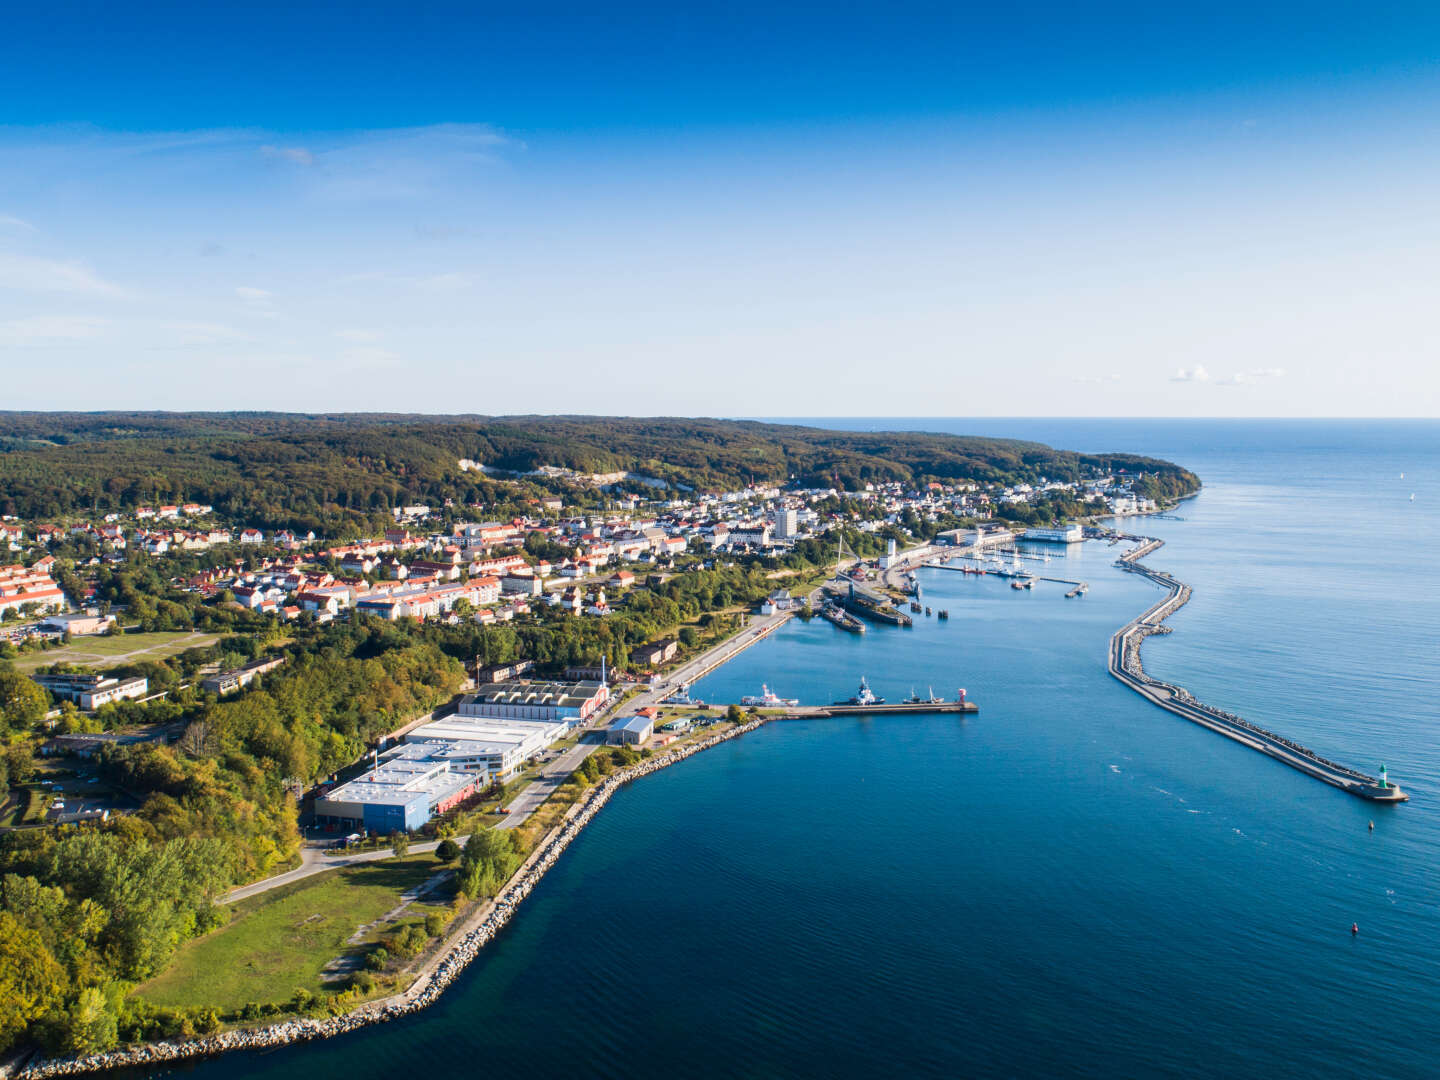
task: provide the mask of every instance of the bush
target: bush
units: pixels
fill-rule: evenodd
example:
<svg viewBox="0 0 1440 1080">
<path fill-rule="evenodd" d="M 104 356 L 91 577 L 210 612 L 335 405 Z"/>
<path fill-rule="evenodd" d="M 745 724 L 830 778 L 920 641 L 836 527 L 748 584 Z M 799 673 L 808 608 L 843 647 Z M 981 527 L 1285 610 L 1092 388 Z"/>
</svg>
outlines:
<svg viewBox="0 0 1440 1080">
<path fill-rule="evenodd" d="M 439 937 L 443 932 L 447 921 L 441 913 L 437 912 L 432 912 L 426 916 L 424 926 L 426 934 L 431 937 Z"/>
<path fill-rule="evenodd" d="M 733 723 L 739 724 L 744 722 L 744 715 L 741 709 L 738 705 L 732 703 L 727 707 L 726 719 Z"/>
<path fill-rule="evenodd" d="M 461 849 L 455 841 L 447 838 L 438 845 L 435 852 L 437 859 L 443 863 L 452 863 L 460 857 Z"/>
<path fill-rule="evenodd" d="M 375 986 L 375 980 L 370 972 L 362 970 L 354 974 L 351 979 L 350 984 L 351 988 L 358 991 L 363 994 L 367 994 L 373 991 Z"/>
<path fill-rule="evenodd" d="M 261 1017 L 262 1013 L 260 1004 L 254 1001 L 245 1003 L 240 1012 L 240 1019 L 247 1021 L 257 1020 Z"/>
<path fill-rule="evenodd" d="M 368 953 L 364 960 L 365 967 L 373 971 L 383 970 L 389 959 L 389 952 L 384 946 L 377 946 Z"/>
</svg>

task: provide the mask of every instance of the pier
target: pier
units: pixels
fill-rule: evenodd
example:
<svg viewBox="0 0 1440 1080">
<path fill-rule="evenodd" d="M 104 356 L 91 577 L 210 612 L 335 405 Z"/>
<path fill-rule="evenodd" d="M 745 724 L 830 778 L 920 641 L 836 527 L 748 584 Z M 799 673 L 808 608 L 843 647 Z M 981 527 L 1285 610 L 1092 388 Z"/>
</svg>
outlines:
<svg viewBox="0 0 1440 1080">
<path fill-rule="evenodd" d="M 1385 802 L 1407 801 L 1408 797 L 1382 774 L 1379 779 L 1323 758 L 1311 750 L 1223 710 L 1199 702 L 1186 689 L 1155 679 L 1144 672 L 1139 649 L 1146 636 L 1171 632 L 1163 622 L 1187 603 L 1191 595 L 1191 587 L 1168 574 L 1140 565 L 1139 560 L 1159 549 L 1164 541 L 1154 538 L 1135 538 L 1144 542 L 1117 558 L 1116 566 L 1141 576 L 1165 590 L 1166 596 L 1111 636 L 1108 665 L 1111 674 L 1152 703 L 1258 751 L 1301 772 L 1361 798 Z"/>
<path fill-rule="evenodd" d="M 858 705 L 840 704 L 817 706 L 787 706 L 781 714 L 776 715 L 776 719 L 810 719 L 849 716 L 942 714 L 973 714 L 979 711 L 978 705 L 969 700 L 962 702 L 954 701 Z M 714 707 L 723 709 L 729 706 L 719 705 Z"/>
</svg>

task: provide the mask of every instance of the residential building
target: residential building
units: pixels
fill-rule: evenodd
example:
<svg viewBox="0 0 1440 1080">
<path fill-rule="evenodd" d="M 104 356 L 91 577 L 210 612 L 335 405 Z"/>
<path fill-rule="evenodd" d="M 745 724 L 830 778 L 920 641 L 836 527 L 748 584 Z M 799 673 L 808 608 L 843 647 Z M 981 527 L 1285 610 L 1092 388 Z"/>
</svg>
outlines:
<svg viewBox="0 0 1440 1080">
<path fill-rule="evenodd" d="M 57 697 L 75 702 L 82 710 L 91 711 L 105 704 L 144 696 L 148 689 L 148 680 L 143 677 L 121 680 L 114 677 L 97 674 L 38 674 L 30 676 L 36 683 Z"/>
<path fill-rule="evenodd" d="M 239 668 L 224 672 L 202 679 L 201 683 L 202 689 L 222 696 L 236 691 L 248 685 L 256 678 L 277 668 L 284 663 L 285 657 L 271 657 L 254 660 Z"/>
</svg>

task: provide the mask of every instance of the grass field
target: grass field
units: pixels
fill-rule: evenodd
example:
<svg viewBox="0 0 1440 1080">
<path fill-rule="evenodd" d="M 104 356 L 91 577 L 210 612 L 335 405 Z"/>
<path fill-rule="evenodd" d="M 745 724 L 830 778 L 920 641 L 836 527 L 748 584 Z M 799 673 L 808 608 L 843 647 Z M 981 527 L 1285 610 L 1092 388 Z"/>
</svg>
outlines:
<svg viewBox="0 0 1440 1080">
<path fill-rule="evenodd" d="M 154 632 L 130 634 L 99 635 L 77 639 L 69 646 L 26 654 L 14 659 L 16 671 L 28 672 L 44 666 L 60 662 L 102 668 L 147 659 L 158 659 L 177 654 L 192 648 L 209 646 L 218 640 L 218 635 L 187 632 Z"/>
<path fill-rule="evenodd" d="M 204 1006 L 231 1013 L 249 1002 L 266 1003 L 286 1001 L 298 987 L 317 995 L 333 990 L 321 984 L 321 972 L 330 961 L 353 947 L 346 942 L 360 927 L 381 917 L 401 903 L 400 894 L 424 882 L 440 865 L 430 853 L 400 859 L 364 864 L 318 875 L 238 902 L 230 923 L 182 947 L 167 970 L 137 988 L 135 994 L 159 1006 Z"/>
</svg>

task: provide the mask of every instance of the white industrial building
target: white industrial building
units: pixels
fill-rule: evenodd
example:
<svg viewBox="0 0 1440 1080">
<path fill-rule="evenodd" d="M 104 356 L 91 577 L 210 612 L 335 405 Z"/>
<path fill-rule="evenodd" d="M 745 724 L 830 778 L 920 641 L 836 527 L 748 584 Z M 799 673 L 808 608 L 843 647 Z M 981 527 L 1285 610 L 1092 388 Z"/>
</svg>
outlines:
<svg viewBox="0 0 1440 1080">
<path fill-rule="evenodd" d="M 531 758 L 565 736 L 571 726 L 567 720 L 532 721 L 453 715 L 421 726 L 405 735 L 406 744 L 427 744 L 428 753 L 436 759 L 446 761 L 453 770 L 466 773 L 485 773 L 502 779 L 514 774 Z"/>
<path fill-rule="evenodd" d="M 1082 528 L 1078 523 L 1059 528 L 1049 528 L 1037 527 L 1027 528 L 1023 534 L 1022 539 L 1026 540 L 1059 543 L 1077 543 L 1083 541 L 1085 535 Z"/>
</svg>

